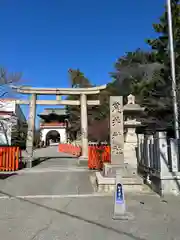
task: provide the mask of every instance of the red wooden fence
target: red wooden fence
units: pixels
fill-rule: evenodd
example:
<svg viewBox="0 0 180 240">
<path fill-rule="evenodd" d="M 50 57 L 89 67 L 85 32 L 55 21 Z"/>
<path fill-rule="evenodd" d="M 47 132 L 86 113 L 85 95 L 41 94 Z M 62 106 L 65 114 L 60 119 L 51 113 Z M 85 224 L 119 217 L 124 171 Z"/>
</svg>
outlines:
<svg viewBox="0 0 180 240">
<path fill-rule="evenodd" d="M 20 160 L 21 155 L 21 151 L 19 147 L 9 146 L 2 146 L 4 147 L 0 147 L 0 171 L 15 171 L 19 169 L 21 161 Z"/>
<path fill-rule="evenodd" d="M 98 169 L 98 170 L 103 168 L 103 163 L 106 162 L 110 162 L 110 146 L 104 145 L 99 145 L 101 146 L 95 145 L 91 145 L 93 146 L 88 146 L 88 168 L 91 169 Z M 76 146 L 69 144 L 59 144 L 59 152 L 62 152 L 74 155 L 74 156 L 79 157 L 81 154 L 81 148 L 80 146 Z"/>
<path fill-rule="evenodd" d="M 59 144 L 59 152 L 65 152 L 63 153 L 71 154 L 77 157 L 79 157 L 81 154 L 81 147 L 79 146 L 77 146 L 69 144 Z"/>
<path fill-rule="evenodd" d="M 104 145 L 99 145 L 101 146 L 95 145 L 88 147 L 88 168 L 91 169 L 98 169 L 98 170 L 103 168 L 103 163 L 108 162 L 110 162 L 110 146 Z"/>
</svg>

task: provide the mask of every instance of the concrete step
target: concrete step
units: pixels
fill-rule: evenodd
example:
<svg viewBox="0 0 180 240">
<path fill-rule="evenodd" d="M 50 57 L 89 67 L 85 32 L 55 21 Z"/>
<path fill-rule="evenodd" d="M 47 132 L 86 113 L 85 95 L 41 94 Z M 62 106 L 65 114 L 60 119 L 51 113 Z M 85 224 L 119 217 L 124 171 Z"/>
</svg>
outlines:
<svg viewBox="0 0 180 240">
<path fill-rule="evenodd" d="M 116 175 L 116 171 L 118 170 L 122 172 L 122 176 L 132 176 L 137 175 L 137 168 L 136 166 L 132 166 L 128 164 L 124 164 L 120 165 L 119 164 L 115 165 L 113 165 L 109 163 L 104 163 L 103 166 L 103 175 L 106 177 L 115 177 Z"/>
<path fill-rule="evenodd" d="M 126 191 L 133 192 L 131 191 L 140 192 L 149 192 L 151 191 L 150 188 L 143 183 L 143 179 L 138 176 L 139 175 L 134 175 L 134 176 L 122 178 L 124 189 Z M 96 172 L 95 175 L 96 189 L 97 192 L 114 192 L 115 188 L 115 177 L 104 177 L 101 172 Z"/>
</svg>

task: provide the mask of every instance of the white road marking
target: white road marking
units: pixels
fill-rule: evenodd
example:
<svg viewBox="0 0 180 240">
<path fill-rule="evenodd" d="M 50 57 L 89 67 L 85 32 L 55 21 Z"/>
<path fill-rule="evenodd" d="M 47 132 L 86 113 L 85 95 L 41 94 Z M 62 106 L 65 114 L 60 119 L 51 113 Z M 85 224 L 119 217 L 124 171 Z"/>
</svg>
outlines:
<svg viewBox="0 0 180 240">
<path fill-rule="evenodd" d="M 0 196 L 0 200 L 7 199 L 11 199 L 9 200 L 16 199 L 56 199 L 73 198 L 84 198 L 95 197 L 99 197 L 112 196 L 112 193 L 94 193 L 90 194 L 75 194 L 59 195 L 27 195 L 11 196 L 13 197 L 5 195 L 4 196 Z"/>
<path fill-rule="evenodd" d="M 57 168 L 51 169 L 45 168 L 43 169 L 29 169 L 21 170 L 14 172 L 1 172 L 1 174 L 16 174 L 18 175 L 30 173 L 43 173 L 58 172 L 92 172 L 96 170 L 90 170 L 87 168 Z"/>
<path fill-rule="evenodd" d="M 70 168 L 68 169 L 46 169 L 32 170 L 22 171 L 22 173 L 33 173 L 48 172 L 89 172 L 89 170 L 87 169 L 82 169 Z"/>
</svg>

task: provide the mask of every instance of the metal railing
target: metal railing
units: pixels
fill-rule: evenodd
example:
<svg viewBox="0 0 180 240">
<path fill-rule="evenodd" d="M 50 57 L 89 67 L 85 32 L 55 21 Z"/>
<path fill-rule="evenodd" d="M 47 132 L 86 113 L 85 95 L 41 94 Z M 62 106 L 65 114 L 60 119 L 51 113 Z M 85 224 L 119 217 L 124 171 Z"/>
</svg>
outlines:
<svg viewBox="0 0 180 240">
<path fill-rule="evenodd" d="M 177 150 L 179 146 L 179 143 L 175 139 L 167 137 L 165 132 L 157 132 L 151 135 L 145 134 L 138 134 L 137 156 L 138 168 L 138 172 L 161 178 L 168 176 L 173 172 L 178 172 L 180 171 L 179 162 L 178 152 Z"/>
</svg>

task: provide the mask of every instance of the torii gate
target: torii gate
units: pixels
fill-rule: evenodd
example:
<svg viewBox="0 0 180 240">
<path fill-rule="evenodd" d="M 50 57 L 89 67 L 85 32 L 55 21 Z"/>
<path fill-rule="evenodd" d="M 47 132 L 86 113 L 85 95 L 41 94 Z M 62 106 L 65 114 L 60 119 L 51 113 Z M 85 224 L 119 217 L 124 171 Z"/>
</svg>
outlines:
<svg viewBox="0 0 180 240">
<path fill-rule="evenodd" d="M 24 86 L 10 86 L 18 92 L 22 94 L 26 94 L 30 95 L 29 100 L 17 100 L 17 104 L 24 104 L 29 105 L 28 129 L 26 145 L 26 149 L 28 154 L 27 167 L 32 168 L 33 152 L 33 145 L 35 125 L 36 107 L 37 104 L 42 105 L 80 105 L 81 113 L 81 132 L 82 150 L 82 154 L 81 158 L 87 161 L 88 155 L 88 128 L 87 109 L 87 105 L 99 105 L 101 101 L 97 100 L 87 100 L 87 95 L 92 95 L 99 94 L 102 89 L 103 91 L 106 87 L 106 85 L 102 85 L 102 86 L 86 88 L 39 88 Z M 56 95 L 56 100 L 37 100 L 37 95 Z M 61 100 L 61 95 L 79 95 L 81 100 Z"/>
</svg>

